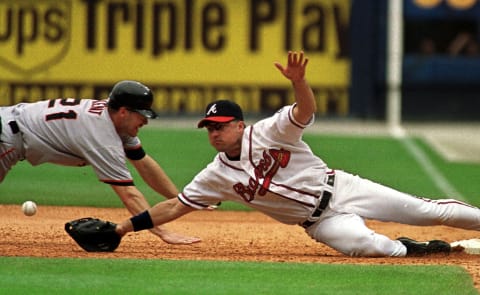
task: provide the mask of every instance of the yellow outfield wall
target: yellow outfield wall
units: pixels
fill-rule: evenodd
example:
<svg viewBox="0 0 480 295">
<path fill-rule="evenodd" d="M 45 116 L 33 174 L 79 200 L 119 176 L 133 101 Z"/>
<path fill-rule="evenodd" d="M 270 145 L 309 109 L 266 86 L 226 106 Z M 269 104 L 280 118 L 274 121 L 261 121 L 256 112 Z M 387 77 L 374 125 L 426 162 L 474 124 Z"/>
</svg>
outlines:
<svg viewBox="0 0 480 295">
<path fill-rule="evenodd" d="M 155 107 L 159 112 L 175 114 L 201 112 L 208 101 L 219 98 L 233 98 L 248 111 L 266 111 L 292 101 L 291 87 L 273 65 L 276 60 L 285 63 L 287 50 L 304 50 L 310 59 L 308 79 L 315 91 L 321 114 L 344 115 L 348 113 L 348 93 L 350 69 L 350 60 L 348 56 L 348 27 L 351 1 L 341 0 L 183 0 L 176 1 L 148 0 L 0 0 L 0 106 L 55 97 L 105 98 L 114 82 L 126 79 L 137 80 L 151 87 L 155 94 Z"/>
</svg>

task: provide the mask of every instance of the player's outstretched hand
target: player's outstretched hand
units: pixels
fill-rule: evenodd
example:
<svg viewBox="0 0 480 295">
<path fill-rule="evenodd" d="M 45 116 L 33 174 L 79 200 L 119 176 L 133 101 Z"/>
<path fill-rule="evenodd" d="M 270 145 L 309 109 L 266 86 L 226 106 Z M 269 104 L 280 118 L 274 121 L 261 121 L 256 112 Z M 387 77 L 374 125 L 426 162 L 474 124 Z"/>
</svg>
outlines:
<svg viewBox="0 0 480 295">
<path fill-rule="evenodd" d="M 156 226 L 154 233 L 160 237 L 163 241 L 169 244 L 191 244 L 201 242 L 201 238 L 195 237 L 185 236 L 168 230 L 161 226 L 161 230 L 157 230 L 160 228 Z"/>
<path fill-rule="evenodd" d="M 273 63 L 285 77 L 293 82 L 303 80 L 305 76 L 305 70 L 308 63 L 308 58 L 304 57 L 304 51 L 297 52 L 293 51 L 288 51 L 288 62 L 286 67 L 284 67 L 278 62 Z"/>
</svg>

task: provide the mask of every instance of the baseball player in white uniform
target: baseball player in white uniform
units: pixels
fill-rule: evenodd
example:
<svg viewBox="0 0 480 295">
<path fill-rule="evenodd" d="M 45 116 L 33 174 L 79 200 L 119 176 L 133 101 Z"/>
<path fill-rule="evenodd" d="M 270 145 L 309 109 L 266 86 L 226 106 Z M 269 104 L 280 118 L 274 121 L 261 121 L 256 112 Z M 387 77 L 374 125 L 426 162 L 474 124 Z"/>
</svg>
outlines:
<svg viewBox="0 0 480 295">
<path fill-rule="evenodd" d="M 230 101 L 222 100 L 211 103 L 207 106 L 205 116 L 198 124 L 199 128 L 206 127 L 211 145 L 219 152 L 211 163 L 199 173 L 193 179 L 176 198 L 159 203 L 150 209 L 117 225 L 116 232 L 123 236 L 126 232 L 142 230 L 171 221 L 195 209 L 204 209 L 223 201 L 235 201 L 256 209 L 283 223 L 303 226 L 308 235 L 346 255 L 353 256 L 406 256 L 450 251 L 450 245 L 444 241 L 434 240 L 421 243 L 405 237 L 393 239 L 375 232 L 366 226 L 364 219 L 374 219 L 423 226 L 444 225 L 467 229 L 480 230 L 480 209 L 452 199 L 436 200 L 415 197 L 340 170 L 332 170 L 320 158 L 316 156 L 302 139 L 303 130 L 313 123 L 316 107 L 313 93 L 305 78 L 305 72 L 308 61 L 302 52 L 289 52 L 287 67 L 274 63 L 280 72 L 291 82 L 294 89 L 296 102 L 283 108 L 273 115 L 250 126 L 245 126 L 242 111 L 238 105 Z"/>
<path fill-rule="evenodd" d="M 139 82 L 126 80 L 118 83 L 113 87 L 108 100 L 76 99 L 72 98 L 44 100 L 32 103 L 24 103 L 0 108 L 0 182 L 2 182 L 8 172 L 17 162 L 25 159 L 34 166 L 47 162 L 61 165 L 74 166 L 91 165 L 100 181 L 110 185 L 133 215 L 140 213 L 150 207 L 143 195 L 135 186 L 126 164 L 128 158 L 145 181 L 157 192 L 168 198 L 175 198 L 179 191 L 154 159 L 146 154 L 137 135 L 140 128 L 148 123 L 148 119 L 157 116 L 152 109 L 153 95 L 150 89 Z M 187 237 L 171 232 L 161 227 L 155 227 L 151 231 L 166 242 L 186 244 L 198 242 L 199 238 Z"/>
</svg>

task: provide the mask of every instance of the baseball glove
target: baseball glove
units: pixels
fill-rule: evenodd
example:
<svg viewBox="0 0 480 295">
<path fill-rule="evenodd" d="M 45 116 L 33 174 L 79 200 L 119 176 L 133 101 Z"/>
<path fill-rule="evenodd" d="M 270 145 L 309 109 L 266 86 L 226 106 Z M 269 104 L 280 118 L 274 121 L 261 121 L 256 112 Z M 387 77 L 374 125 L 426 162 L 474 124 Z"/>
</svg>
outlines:
<svg viewBox="0 0 480 295">
<path fill-rule="evenodd" d="M 79 246 L 88 252 L 112 252 L 120 245 L 121 237 L 115 232 L 116 224 L 108 221 L 104 221 L 96 218 L 88 217 L 70 221 L 65 224 L 65 230 Z"/>
</svg>

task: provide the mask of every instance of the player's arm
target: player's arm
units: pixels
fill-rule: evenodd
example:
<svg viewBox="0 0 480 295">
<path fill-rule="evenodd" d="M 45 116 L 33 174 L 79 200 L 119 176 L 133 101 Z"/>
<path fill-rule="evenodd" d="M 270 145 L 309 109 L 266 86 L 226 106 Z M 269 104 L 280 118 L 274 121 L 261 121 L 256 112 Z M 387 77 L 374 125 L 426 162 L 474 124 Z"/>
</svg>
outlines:
<svg viewBox="0 0 480 295">
<path fill-rule="evenodd" d="M 146 154 L 142 159 L 138 160 L 130 160 L 133 165 L 138 172 L 146 183 L 153 189 L 160 194 L 164 196 L 169 199 L 176 198 L 178 194 L 178 190 L 175 185 L 157 162 L 153 158 Z"/>
<path fill-rule="evenodd" d="M 148 229 L 154 226 L 158 226 L 174 220 L 196 209 L 194 209 L 181 203 L 176 197 L 175 199 L 171 199 L 158 203 L 150 209 L 143 212 L 129 219 L 122 222 L 117 225 L 116 232 L 122 236 L 129 232 L 141 230 Z"/>
<path fill-rule="evenodd" d="M 141 192 L 134 186 L 128 186 L 110 185 L 120 198 L 129 212 L 133 215 L 138 214 L 150 208 L 149 204 Z M 171 244 L 189 244 L 198 242 L 202 241 L 199 238 L 195 237 L 184 236 L 170 231 L 163 227 L 158 226 L 150 229 L 150 231 L 154 234 L 158 236 L 164 241 Z M 166 214 L 169 212 L 162 212 Z"/>
<path fill-rule="evenodd" d="M 293 111 L 293 115 L 297 121 L 304 124 L 308 124 L 313 115 L 316 111 L 316 105 L 313 92 L 305 77 L 306 69 L 308 62 L 308 58 L 304 57 L 303 51 L 297 52 L 288 51 L 288 59 L 286 67 L 283 67 L 280 63 L 276 62 L 274 64 L 285 77 L 291 81 L 294 90 L 296 102 L 296 106 Z"/>
</svg>

